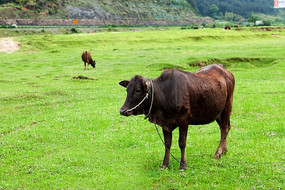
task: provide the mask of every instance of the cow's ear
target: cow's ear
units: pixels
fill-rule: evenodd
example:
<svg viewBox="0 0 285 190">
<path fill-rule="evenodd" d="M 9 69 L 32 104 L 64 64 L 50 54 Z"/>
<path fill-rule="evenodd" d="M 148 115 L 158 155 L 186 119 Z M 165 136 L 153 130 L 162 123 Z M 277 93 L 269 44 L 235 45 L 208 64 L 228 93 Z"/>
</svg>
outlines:
<svg viewBox="0 0 285 190">
<path fill-rule="evenodd" d="M 144 89 L 146 92 L 149 91 L 150 85 L 150 81 L 148 80 L 144 80 Z"/>
<path fill-rule="evenodd" d="M 119 84 L 124 87 L 126 88 L 128 85 L 130 81 L 126 80 L 122 81 L 119 83 Z"/>
</svg>

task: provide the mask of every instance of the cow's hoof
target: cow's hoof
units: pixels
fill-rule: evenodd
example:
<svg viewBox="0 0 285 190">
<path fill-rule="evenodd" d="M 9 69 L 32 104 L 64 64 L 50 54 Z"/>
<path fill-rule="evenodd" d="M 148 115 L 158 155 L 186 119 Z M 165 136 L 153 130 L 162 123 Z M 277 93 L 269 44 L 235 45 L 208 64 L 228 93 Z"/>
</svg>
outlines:
<svg viewBox="0 0 285 190">
<path fill-rule="evenodd" d="M 185 171 L 186 169 L 187 171 L 187 166 L 185 165 L 180 165 L 179 170 Z"/>
<path fill-rule="evenodd" d="M 222 154 L 224 155 L 228 152 L 228 148 L 227 147 L 223 147 L 223 153 Z"/>
<path fill-rule="evenodd" d="M 165 166 L 163 163 L 160 167 L 160 169 L 164 170 L 169 168 L 167 167 L 169 166 Z"/>
<path fill-rule="evenodd" d="M 219 154 L 217 153 L 212 157 L 215 159 L 220 159 L 222 155 L 223 154 Z"/>
<path fill-rule="evenodd" d="M 219 159 L 223 156 L 221 155 L 226 155 L 227 151 L 227 149 L 225 146 L 222 151 L 222 153 L 216 152 L 213 157 L 215 159 Z"/>
</svg>

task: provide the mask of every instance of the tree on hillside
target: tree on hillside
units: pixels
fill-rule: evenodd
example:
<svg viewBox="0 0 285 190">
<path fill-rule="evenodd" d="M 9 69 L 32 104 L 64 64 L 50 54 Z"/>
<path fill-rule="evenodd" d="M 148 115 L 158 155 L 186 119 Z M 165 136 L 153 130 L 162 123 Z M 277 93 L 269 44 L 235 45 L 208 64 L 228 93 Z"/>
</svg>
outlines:
<svg viewBox="0 0 285 190">
<path fill-rule="evenodd" d="M 255 23 L 258 19 L 259 18 L 255 16 L 251 16 L 248 20 L 248 22 L 250 22 Z"/>
<path fill-rule="evenodd" d="M 10 3 L 14 3 L 18 4 L 23 5 L 27 4 L 34 5 L 36 4 L 37 0 L 0 0 L 0 4 Z"/>
<path fill-rule="evenodd" d="M 226 12 L 225 15 L 225 20 L 229 21 L 233 21 L 235 17 L 234 13 L 232 12 Z"/>
<path fill-rule="evenodd" d="M 197 8 L 197 4 L 196 0 L 187 0 L 190 5 L 195 9 Z"/>
<path fill-rule="evenodd" d="M 15 1 L 5 0 L 1 0 L 0 3 L 1 4 L 10 3 L 8 2 L 13 2 Z"/>
<path fill-rule="evenodd" d="M 217 14 L 218 14 L 219 8 L 214 4 L 212 4 L 210 9 L 210 13 L 213 18 L 216 18 Z"/>
<path fill-rule="evenodd" d="M 16 0 L 16 3 L 23 5 L 29 2 L 29 0 Z"/>
</svg>

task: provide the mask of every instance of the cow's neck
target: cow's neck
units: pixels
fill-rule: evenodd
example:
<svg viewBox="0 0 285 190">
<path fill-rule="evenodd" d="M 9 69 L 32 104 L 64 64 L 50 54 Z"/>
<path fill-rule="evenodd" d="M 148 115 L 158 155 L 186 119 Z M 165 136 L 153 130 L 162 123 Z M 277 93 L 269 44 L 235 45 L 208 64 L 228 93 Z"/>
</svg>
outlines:
<svg viewBox="0 0 285 190">
<path fill-rule="evenodd" d="M 157 79 L 154 79 L 153 82 L 153 88 L 154 92 L 153 103 L 152 108 L 148 117 L 150 122 L 160 125 L 163 129 L 169 132 L 173 131 L 176 127 L 173 123 L 169 123 L 169 115 L 164 113 L 167 108 L 165 106 L 165 102 L 169 101 L 168 100 L 169 93 L 165 93 L 162 88 L 163 88 Z M 152 96 L 149 98 L 148 103 L 145 107 L 145 113 L 148 113 L 150 107 L 150 103 Z"/>
<path fill-rule="evenodd" d="M 165 98 L 163 93 L 161 93 L 161 89 L 159 87 L 158 82 L 155 78 L 153 81 L 152 79 L 152 85 L 150 94 L 147 105 L 146 105 L 144 109 L 146 116 L 146 118 L 149 118 L 149 121 L 153 123 L 161 125 L 161 124 L 159 121 L 162 119 L 163 115 L 161 111 L 158 110 L 161 110 L 161 103 Z M 149 116 L 148 114 L 149 112 Z"/>
</svg>

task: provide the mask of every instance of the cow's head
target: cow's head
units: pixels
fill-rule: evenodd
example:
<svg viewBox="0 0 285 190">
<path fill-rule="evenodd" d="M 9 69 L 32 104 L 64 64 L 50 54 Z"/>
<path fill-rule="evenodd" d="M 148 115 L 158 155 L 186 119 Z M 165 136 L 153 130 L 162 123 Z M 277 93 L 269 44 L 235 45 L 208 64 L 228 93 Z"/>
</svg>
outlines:
<svg viewBox="0 0 285 190">
<path fill-rule="evenodd" d="M 120 110 L 120 114 L 126 116 L 144 114 L 145 112 L 144 106 L 145 107 L 150 102 L 147 93 L 149 94 L 150 88 L 150 80 L 146 79 L 139 75 L 134 76 L 130 81 L 126 80 L 120 82 L 119 84 L 124 87 L 127 88 L 127 96 L 124 104 L 121 108 Z"/>
<path fill-rule="evenodd" d="M 95 60 L 91 60 L 91 62 L 90 63 L 93 68 L 95 68 L 96 64 L 96 61 Z"/>
</svg>

